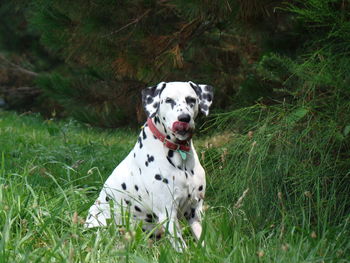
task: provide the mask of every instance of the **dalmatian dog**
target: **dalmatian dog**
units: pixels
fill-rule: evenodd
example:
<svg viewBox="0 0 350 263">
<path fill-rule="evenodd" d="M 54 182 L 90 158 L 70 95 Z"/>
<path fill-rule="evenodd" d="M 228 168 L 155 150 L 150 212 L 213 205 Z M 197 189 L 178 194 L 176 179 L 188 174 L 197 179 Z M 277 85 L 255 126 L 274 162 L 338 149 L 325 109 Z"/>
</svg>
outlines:
<svg viewBox="0 0 350 263">
<path fill-rule="evenodd" d="M 106 226 L 108 219 L 113 219 L 118 225 L 122 225 L 126 213 L 137 223 L 141 223 L 143 231 L 150 231 L 159 237 L 166 230 L 175 249 L 180 251 L 187 247 L 182 237 L 179 222 L 179 218 L 185 218 L 188 222 L 195 238 L 199 240 L 202 232 L 201 219 L 203 202 L 206 187 L 205 172 L 200 162 L 191 139 L 195 129 L 195 120 L 199 112 L 207 116 L 213 99 L 213 88 L 208 85 L 199 85 L 191 82 L 162 82 L 155 86 L 147 88 L 142 91 L 142 102 L 148 118 L 141 131 L 137 141 L 133 149 L 129 154 L 115 169 L 106 181 L 97 199 L 89 210 L 85 225 L 87 227 Z"/>
</svg>

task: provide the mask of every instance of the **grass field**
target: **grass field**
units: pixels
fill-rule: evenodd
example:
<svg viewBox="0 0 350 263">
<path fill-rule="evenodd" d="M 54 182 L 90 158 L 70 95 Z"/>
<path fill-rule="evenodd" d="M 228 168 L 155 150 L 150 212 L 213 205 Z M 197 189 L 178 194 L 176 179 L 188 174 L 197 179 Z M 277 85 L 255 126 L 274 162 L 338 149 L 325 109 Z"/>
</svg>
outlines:
<svg viewBox="0 0 350 263">
<path fill-rule="evenodd" d="M 135 143 L 138 130 L 102 130 L 85 126 L 73 121 L 46 121 L 36 115 L 20 116 L 14 113 L 0 112 L 0 236 L 0 262 L 195 262 L 350 262 L 349 215 L 344 212 L 348 207 L 338 201 L 338 183 L 328 183 L 326 191 L 322 176 L 334 173 L 333 166 L 326 152 L 320 155 L 320 163 L 311 165 L 308 157 L 317 151 L 307 143 L 303 141 L 307 136 L 307 131 L 297 136 L 300 144 L 286 137 L 290 133 L 278 129 L 266 131 L 266 123 L 253 133 L 243 134 L 228 130 L 220 134 L 200 135 L 196 138 L 197 149 L 207 171 L 208 184 L 204 222 L 204 233 L 205 247 L 197 246 L 190 234 L 187 225 L 183 224 L 188 249 L 183 253 L 175 252 L 166 238 L 156 241 L 151 239 L 139 230 L 126 227 L 121 231 L 112 224 L 102 229 L 84 229 L 82 224 L 88 209 L 95 199 L 102 184 L 114 168 L 127 154 Z M 299 116 L 303 117 L 308 113 L 299 111 L 284 116 L 292 123 Z M 344 186 L 343 200 L 349 193 L 349 186 Z M 321 142 L 328 146 L 327 138 L 323 138 L 316 149 L 321 149 Z"/>
</svg>

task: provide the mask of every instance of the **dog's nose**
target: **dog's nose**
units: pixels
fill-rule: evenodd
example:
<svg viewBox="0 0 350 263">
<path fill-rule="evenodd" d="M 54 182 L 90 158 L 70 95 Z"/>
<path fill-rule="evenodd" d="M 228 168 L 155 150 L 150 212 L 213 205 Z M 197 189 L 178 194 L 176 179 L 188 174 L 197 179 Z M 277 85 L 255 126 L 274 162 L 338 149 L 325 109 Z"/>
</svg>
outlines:
<svg viewBox="0 0 350 263">
<path fill-rule="evenodd" d="M 182 114 L 178 116 L 178 119 L 179 121 L 189 123 L 191 118 L 192 117 L 188 114 Z"/>
</svg>

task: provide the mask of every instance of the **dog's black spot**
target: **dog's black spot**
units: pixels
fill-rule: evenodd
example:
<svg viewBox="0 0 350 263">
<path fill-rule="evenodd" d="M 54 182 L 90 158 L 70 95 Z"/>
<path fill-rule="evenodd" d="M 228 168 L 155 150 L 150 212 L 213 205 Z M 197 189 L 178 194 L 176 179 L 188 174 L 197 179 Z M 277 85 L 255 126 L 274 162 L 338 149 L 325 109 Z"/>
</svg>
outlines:
<svg viewBox="0 0 350 263">
<path fill-rule="evenodd" d="M 138 197 L 139 201 L 142 201 L 142 198 L 139 194 Z"/>
<path fill-rule="evenodd" d="M 149 192 L 146 188 L 146 192 L 148 196 L 149 194 Z"/>
<path fill-rule="evenodd" d="M 147 154 L 147 158 L 149 163 L 154 161 L 154 156 L 149 156 L 151 155 Z"/>
<path fill-rule="evenodd" d="M 213 93 L 213 89 L 215 89 L 213 87 L 209 85 L 205 85 L 204 89 L 206 92 Z"/>
<path fill-rule="evenodd" d="M 158 96 L 163 90 L 166 86 L 166 83 L 162 83 L 164 84 L 159 88 L 156 89 L 154 93 L 154 96 Z"/>
<path fill-rule="evenodd" d="M 110 202 L 110 200 L 109 196 L 106 196 L 105 200 L 108 202 L 109 200 Z"/>
<path fill-rule="evenodd" d="M 162 88 L 160 89 L 156 89 L 154 92 L 154 96 L 158 96 L 161 91 L 161 89 L 164 89 Z"/>
<path fill-rule="evenodd" d="M 201 102 L 200 105 L 199 105 L 202 110 L 207 111 L 209 109 L 208 105 L 204 104 L 206 103 Z"/>
<path fill-rule="evenodd" d="M 89 219 L 91 219 L 92 215 L 90 214 L 88 218 Z"/>
<path fill-rule="evenodd" d="M 166 119 L 164 116 L 163 118 L 164 122 Z"/>
<path fill-rule="evenodd" d="M 185 173 L 185 177 L 188 178 L 188 175 L 186 171 Z"/>
<path fill-rule="evenodd" d="M 194 175 L 194 171 L 192 170 L 191 169 L 191 174 Z"/>
<path fill-rule="evenodd" d="M 164 124 L 162 122 L 162 125 L 165 133 L 167 130 Z"/>
<path fill-rule="evenodd" d="M 212 95 L 208 93 L 204 93 L 203 95 L 202 93 L 202 98 L 210 102 L 212 101 Z"/>
<path fill-rule="evenodd" d="M 166 136 L 166 137 L 169 141 L 171 139 L 169 135 Z"/>
<path fill-rule="evenodd" d="M 134 186 L 136 191 L 140 190 L 139 189 L 137 185 Z"/>
<path fill-rule="evenodd" d="M 156 141 L 157 139 L 157 138 L 154 134 L 153 136 Z"/>
<path fill-rule="evenodd" d="M 146 218 L 145 221 L 149 223 L 153 223 L 153 220 L 148 218 Z"/>
<path fill-rule="evenodd" d="M 155 124 L 160 123 L 159 117 L 157 116 L 155 116 L 154 119 Z"/>
<path fill-rule="evenodd" d="M 154 161 L 154 157 L 149 155 L 148 153 L 147 155 L 147 161 L 145 163 L 146 166 L 148 166 L 148 164 Z"/>
<path fill-rule="evenodd" d="M 182 170 L 182 167 L 181 166 L 177 166 L 178 169 Z"/>
<path fill-rule="evenodd" d="M 188 194 L 188 198 L 190 199 L 191 198 L 191 194 Z"/>
<path fill-rule="evenodd" d="M 124 191 L 125 189 L 126 191 L 126 185 L 127 184 L 123 183 L 121 185 Z"/>
<path fill-rule="evenodd" d="M 185 99 L 186 103 L 191 104 L 197 103 L 196 102 L 196 98 L 191 96 L 187 96 Z"/>
<path fill-rule="evenodd" d="M 195 216 L 195 209 L 193 208 L 191 208 L 191 218 L 194 218 Z"/>
<path fill-rule="evenodd" d="M 147 88 L 142 91 L 142 103 L 147 116 L 149 117 L 153 117 L 155 115 L 155 111 L 152 111 L 150 108 L 153 101 L 153 90 L 151 88 Z"/>
<path fill-rule="evenodd" d="M 190 85 L 194 90 L 198 96 L 200 95 L 201 91 L 200 87 L 199 86 L 192 83 L 189 83 Z"/>
<path fill-rule="evenodd" d="M 156 174 L 155 177 L 156 180 L 161 180 L 162 178 L 163 177 L 159 174 Z"/>
<path fill-rule="evenodd" d="M 146 101 L 147 104 L 151 104 L 153 101 L 153 100 L 152 96 L 147 96 Z"/>
<path fill-rule="evenodd" d="M 142 90 L 142 96 L 144 100 L 147 96 L 147 95 L 152 96 L 155 91 L 157 87 L 157 85 L 150 87 L 148 87 Z"/>
<path fill-rule="evenodd" d="M 176 103 L 173 99 L 169 98 L 168 97 L 165 101 L 165 102 L 170 104 L 172 109 L 173 109 L 176 104 Z"/>
<path fill-rule="evenodd" d="M 152 223 L 156 221 L 157 217 L 154 213 L 152 214 L 146 214 L 146 217 L 148 217 L 144 220 L 147 222 Z"/>
<path fill-rule="evenodd" d="M 141 176 L 142 173 L 141 168 L 139 168 L 139 172 Z"/>
<path fill-rule="evenodd" d="M 167 156 L 168 157 L 166 157 L 169 163 L 174 167 L 175 167 L 175 166 L 171 159 Z"/>
<path fill-rule="evenodd" d="M 173 157 L 174 153 L 174 151 L 173 150 L 169 150 L 168 153 L 168 157 L 171 158 Z"/>
<path fill-rule="evenodd" d="M 139 207 L 135 205 L 134 207 L 136 211 L 141 212 L 143 211 L 139 208 Z"/>
<path fill-rule="evenodd" d="M 185 167 L 185 171 L 187 171 L 187 167 Z"/>
<path fill-rule="evenodd" d="M 143 140 L 145 140 L 147 138 L 144 127 L 142 130 Z"/>
<path fill-rule="evenodd" d="M 154 109 L 155 108 L 158 108 L 159 103 L 157 102 L 153 104 Z"/>
<path fill-rule="evenodd" d="M 141 149 L 143 146 L 141 137 L 138 137 L 139 148 Z"/>
<path fill-rule="evenodd" d="M 130 201 L 126 199 L 124 199 L 125 203 L 128 205 L 130 205 Z"/>
<path fill-rule="evenodd" d="M 134 158 L 136 157 L 136 153 L 133 154 Z"/>
<path fill-rule="evenodd" d="M 168 184 L 168 179 L 164 178 L 163 181 L 165 184 Z"/>
<path fill-rule="evenodd" d="M 201 191 L 203 190 L 203 185 L 199 186 L 198 190 Z"/>
</svg>

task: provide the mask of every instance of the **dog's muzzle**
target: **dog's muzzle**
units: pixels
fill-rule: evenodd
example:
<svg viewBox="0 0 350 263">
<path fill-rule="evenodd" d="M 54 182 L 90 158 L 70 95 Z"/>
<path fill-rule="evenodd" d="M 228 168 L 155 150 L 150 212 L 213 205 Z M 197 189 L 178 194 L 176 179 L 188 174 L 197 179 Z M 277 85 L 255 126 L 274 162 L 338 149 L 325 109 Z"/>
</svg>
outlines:
<svg viewBox="0 0 350 263">
<path fill-rule="evenodd" d="M 190 127 L 189 123 L 185 122 L 177 121 L 175 121 L 172 126 L 172 131 L 178 134 L 183 136 L 187 134 L 187 133 L 191 133 L 192 131 L 191 127 Z"/>
</svg>

